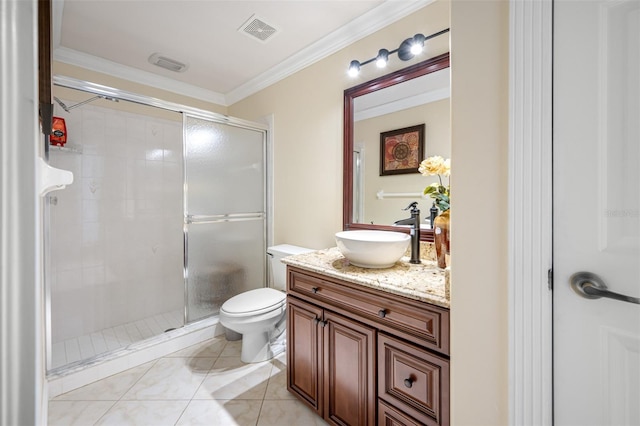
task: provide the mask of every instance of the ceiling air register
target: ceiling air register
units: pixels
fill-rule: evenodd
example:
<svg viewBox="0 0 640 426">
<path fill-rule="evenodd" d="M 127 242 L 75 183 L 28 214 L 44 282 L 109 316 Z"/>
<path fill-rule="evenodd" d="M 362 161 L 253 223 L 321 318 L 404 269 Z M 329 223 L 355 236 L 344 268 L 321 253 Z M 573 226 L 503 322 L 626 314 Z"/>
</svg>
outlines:
<svg viewBox="0 0 640 426">
<path fill-rule="evenodd" d="M 278 32 L 278 30 L 272 26 L 268 24 L 254 14 L 237 30 L 262 42 L 266 42 L 270 38 Z"/>
</svg>

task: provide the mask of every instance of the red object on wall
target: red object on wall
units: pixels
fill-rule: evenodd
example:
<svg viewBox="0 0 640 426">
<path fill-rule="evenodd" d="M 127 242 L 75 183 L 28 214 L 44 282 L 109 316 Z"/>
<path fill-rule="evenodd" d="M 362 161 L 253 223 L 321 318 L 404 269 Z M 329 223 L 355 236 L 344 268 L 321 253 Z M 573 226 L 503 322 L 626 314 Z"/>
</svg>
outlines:
<svg viewBox="0 0 640 426">
<path fill-rule="evenodd" d="M 53 117 L 53 122 L 52 131 L 49 138 L 51 145 L 64 146 L 67 140 L 67 131 L 65 121 L 63 118 L 57 117 Z"/>
</svg>

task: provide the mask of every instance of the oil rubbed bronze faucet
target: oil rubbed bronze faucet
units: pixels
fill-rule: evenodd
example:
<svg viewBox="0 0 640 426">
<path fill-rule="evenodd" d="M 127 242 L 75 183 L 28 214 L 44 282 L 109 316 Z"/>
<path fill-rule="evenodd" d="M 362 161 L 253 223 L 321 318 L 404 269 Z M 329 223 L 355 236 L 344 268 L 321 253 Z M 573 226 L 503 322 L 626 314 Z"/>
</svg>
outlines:
<svg viewBox="0 0 640 426">
<path fill-rule="evenodd" d="M 396 221 L 395 225 L 411 225 L 410 236 L 411 234 L 411 256 L 410 263 L 415 264 L 420 264 L 420 211 L 417 207 L 418 203 L 413 201 L 407 208 L 403 209 L 405 211 L 410 209 L 411 217 L 406 219 Z"/>
</svg>

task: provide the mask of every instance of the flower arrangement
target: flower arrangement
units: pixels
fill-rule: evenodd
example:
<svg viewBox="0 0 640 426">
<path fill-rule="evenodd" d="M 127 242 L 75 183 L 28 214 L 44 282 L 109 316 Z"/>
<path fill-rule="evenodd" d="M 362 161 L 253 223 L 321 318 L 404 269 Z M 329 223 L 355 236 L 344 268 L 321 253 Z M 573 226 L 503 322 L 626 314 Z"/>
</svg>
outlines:
<svg viewBox="0 0 640 426">
<path fill-rule="evenodd" d="M 427 186 L 423 191 L 424 195 L 428 195 L 434 199 L 436 205 L 442 213 L 450 209 L 450 192 L 449 179 L 447 179 L 447 185 L 443 185 L 443 177 L 450 178 L 450 159 L 444 159 L 440 156 L 433 156 L 426 159 L 421 162 L 418 171 L 424 176 L 438 176 L 438 181 Z"/>
</svg>

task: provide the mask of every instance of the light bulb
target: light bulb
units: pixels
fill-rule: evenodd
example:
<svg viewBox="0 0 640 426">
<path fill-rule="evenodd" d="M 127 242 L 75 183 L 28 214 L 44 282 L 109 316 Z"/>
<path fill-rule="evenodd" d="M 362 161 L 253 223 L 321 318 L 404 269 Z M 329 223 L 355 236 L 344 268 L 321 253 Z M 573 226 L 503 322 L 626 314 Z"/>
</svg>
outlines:
<svg viewBox="0 0 640 426">
<path fill-rule="evenodd" d="M 387 65 L 389 52 L 385 49 L 381 49 L 378 54 L 376 58 L 376 64 L 378 68 L 383 68 Z"/>
<path fill-rule="evenodd" d="M 425 38 L 426 37 L 422 34 L 416 34 L 413 39 L 413 40 L 410 51 L 414 55 L 420 54 L 423 50 Z"/>
<path fill-rule="evenodd" d="M 351 61 L 348 72 L 348 75 L 352 77 L 356 77 L 359 73 L 360 69 L 360 65 L 359 61 L 355 60 L 354 60 L 352 61 Z"/>
</svg>

